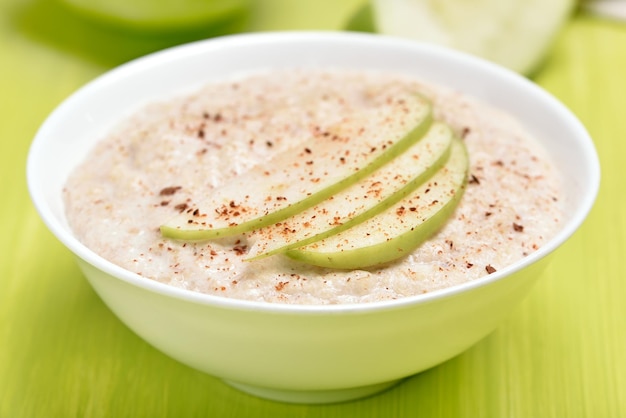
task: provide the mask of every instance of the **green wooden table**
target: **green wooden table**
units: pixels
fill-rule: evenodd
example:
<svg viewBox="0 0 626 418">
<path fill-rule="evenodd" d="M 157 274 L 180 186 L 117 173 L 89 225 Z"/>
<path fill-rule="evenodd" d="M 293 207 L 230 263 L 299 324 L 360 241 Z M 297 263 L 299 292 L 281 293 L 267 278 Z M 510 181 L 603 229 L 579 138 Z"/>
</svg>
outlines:
<svg viewBox="0 0 626 418">
<path fill-rule="evenodd" d="M 105 307 L 81 275 L 69 253 L 48 232 L 33 209 L 25 186 L 25 160 L 31 139 L 43 119 L 62 100 L 85 82 L 129 59 L 183 40 L 123 32 L 89 22 L 69 13 L 51 0 L 0 0 L 0 336 L 0 418 L 53 417 L 402 417 L 626 417 L 626 172 L 626 25 L 576 13 L 561 31 L 549 59 L 533 79 L 569 106 L 588 128 L 597 145 L 604 173 L 598 202 L 582 229 L 562 248 L 532 293 L 497 331 L 460 356 L 412 378 L 378 396 L 343 404 L 316 406 L 280 404 L 248 396 L 211 377 L 188 368 L 161 354 L 133 334 Z M 237 30 L 309 29 L 340 29 L 363 0 L 319 1 L 262 0 L 256 2 L 249 21 Z"/>
</svg>

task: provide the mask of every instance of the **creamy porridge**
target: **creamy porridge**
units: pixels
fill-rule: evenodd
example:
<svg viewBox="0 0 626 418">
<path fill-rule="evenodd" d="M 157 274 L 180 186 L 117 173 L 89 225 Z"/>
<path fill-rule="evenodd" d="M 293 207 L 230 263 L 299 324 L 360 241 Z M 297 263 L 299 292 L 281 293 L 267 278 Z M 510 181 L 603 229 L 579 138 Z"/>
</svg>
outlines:
<svg viewBox="0 0 626 418">
<path fill-rule="evenodd" d="M 291 70 L 268 74 L 258 74 L 208 85 L 195 93 L 152 104 L 135 113 L 105 137 L 69 178 L 64 191 L 67 216 L 74 232 L 84 244 L 107 259 L 146 278 L 203 293 L 243 299 L 281 303 L 304 304 L 358 303 L 400 298 L 452 286 L 489 274 L 524 257 L 550 239 L 561 223 L 559 175 L 537 143 L 514 120 L 500 112 L 450 90 L 397 75 L 359 72 Z M 214 241 L 180 242 L 161 237 L 159 226 L 219 185 L 303 141 L 315 133 L 337 124 L 347 115 L 362 111 L 364 93 L 389 97 L 408 90 L 419 92 L 433 100 L 435 118 L 449 123 L 466 144 L 470 157 L 469 181 L 459 207 L 443 228 L 432 238 L 409 255 L 383 267 L 364 270 L 343 271 L 308 266 L 279 255 L 249 262 L 243 261 L 250 244 L 244 235 Z"/>
</svg>

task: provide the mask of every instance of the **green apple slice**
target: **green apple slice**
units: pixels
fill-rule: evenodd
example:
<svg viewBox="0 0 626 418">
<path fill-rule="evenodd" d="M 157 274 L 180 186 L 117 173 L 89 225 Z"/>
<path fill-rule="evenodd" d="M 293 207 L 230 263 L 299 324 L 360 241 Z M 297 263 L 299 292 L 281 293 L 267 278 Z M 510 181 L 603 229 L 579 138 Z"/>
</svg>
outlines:
<svg viewBox="0 0 626 418">
<path fill-rule="evenodd" d="M 190 202 L 188 208 L 160 227 L 162 235 L 169 238 L 183 240 L 200 240 L 213 239 L 240 234 L 278 222 L 314 205 L 362 179 L 400 154 L 422 137 L 429 128 L 432 121 L 431 106 L 427 99 L 412 92 L 393 95 L 393 100 L 369 98 L 363 99 L 375 101 L 372 105 L 344 118 L 342 122 L 323 131 L 315 131 L 310 139 L 278 155 L 267 163 L 258 165 L 220 187 L 208 191 L 208 198 L 198 203 Z"/>
<path fill-rule="evenodd" d="M 361 269 L 387 263 L 410 253 L 444 225 L 455 209 L 464 191 L 469 163 L 467 152 L 463 143 L 456 138 L 451 145 L 451 154 L 446 164 L 425 183 L 408 196 L 380 214 L 340 233 L 300 248 L 287 251 L 286 255 L 294 259 L 313 265 L 338 269 Z"/>
<path fill-rule="evenodd" d="M 453 136 L 451 128 L 444 123 L 436 122 L 431 127 L 428 133 L 404 153 L 382 167 L 367 177 L 316 205 L 275 224 L 253 231 L 250 235 L 249 242 L 253 242 L 247 257 L 249 261 L 271 255 L 308 244 L 345 230 L 378 214 L 406 196 L 440 169 L 447 160 Z"/>
</svg>

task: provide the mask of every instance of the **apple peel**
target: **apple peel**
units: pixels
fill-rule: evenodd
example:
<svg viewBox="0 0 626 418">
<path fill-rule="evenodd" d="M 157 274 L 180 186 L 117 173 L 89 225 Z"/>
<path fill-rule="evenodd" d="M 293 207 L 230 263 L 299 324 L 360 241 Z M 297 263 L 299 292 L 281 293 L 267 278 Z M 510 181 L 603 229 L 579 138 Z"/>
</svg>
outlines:
<svg viewBox="0 0 626 418">
<path fill-rule="evenodd" d="M 313 132 L 311 138 L 238 176 L 231 181 L 210 191 L 210 195 L 206 200 L 195 203 L 191 202 L 185 210 L 161 226 L 161 233 L 164 237 L 181 240 L 207 240 L 236 235 L 279 222 L 328 198 L 364 178 L 405 151 L 426 133 L 432 122 L 432 110 L 430 102 L 421 95 L 411 92 L 407 92 L 359 113 L 323 131 Z"/>
<path fill-rule="evenodd" d="M 469 160 L 465 146 L 460 139 L 455 139 L 452 145 L 450 157 L 445 166 L 427 182 L 416 189 L 413 193 L 380 214 L 343 232 L 305 246 L 287 251 L 286 255 L 293 259 L 317 266 L 338 269 L 362 269 L 390 262 L 410 253 L 440 229 L 453 213 L 465 189 L 469 164 Z"/>
<path fill-rule="evenodd" d="M 252 245 L 247 255 L 246 261 L 251 261 L 279 253 L 317 241 L 340 232 L 360 223 L 380 213 L 405 197 L 427 180 L 445 164 L 449 157 L 453 134 L 450 126 L 437 121 L 431 127 L 427 134 L 404 153 L 382 167 L 369 176 L 316 205 L 275 224 L 253 231 L 248 235 L 248 240 Z"/>
</svg>

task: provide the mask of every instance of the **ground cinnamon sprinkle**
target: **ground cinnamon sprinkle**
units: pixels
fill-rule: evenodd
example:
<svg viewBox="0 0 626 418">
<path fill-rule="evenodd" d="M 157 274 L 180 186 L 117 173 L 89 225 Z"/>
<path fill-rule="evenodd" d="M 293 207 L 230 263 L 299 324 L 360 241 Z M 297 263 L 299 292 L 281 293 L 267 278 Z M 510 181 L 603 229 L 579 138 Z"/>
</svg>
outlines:
<svg viewBox="0 0 626 418">
<path fill-rule="evenodd" d="M 275 287 L 276 291 L 280 292 L 281 291 L 283 290 L 285 286 L 289 284 L 289 282 L 285 282 L 281 281 Z"/>
<path fill-rule="evenodd" d="M 469 184 L 476 184 L 476 185 L 480 184 L 479 178 L 476 175 L 472 174 L 471 173 L 470 178 L 468 181 Z"/>
<path fill-rule="evenodd" d="M 159 195 L 162 196 L 170 196 L 174 194 L 183 187 L 179 186 L 168 186 L 170 187 L 166 187 L 160 190 Z"/>
<path fill-rule="evenodd" d="M 173 207 L 177 210 L 177 211 L 182 212 L 188 208 L 188 207 L 187 203 L 180 203 Z"/>
</svg>

